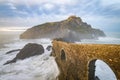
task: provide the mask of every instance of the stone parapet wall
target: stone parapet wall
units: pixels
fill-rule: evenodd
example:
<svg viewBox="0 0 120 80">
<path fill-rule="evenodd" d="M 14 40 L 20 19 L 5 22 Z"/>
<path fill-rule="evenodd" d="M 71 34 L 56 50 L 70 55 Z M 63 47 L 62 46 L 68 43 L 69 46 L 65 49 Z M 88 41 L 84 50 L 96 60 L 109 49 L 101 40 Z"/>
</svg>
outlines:
<svg viewBox="0 0 120 80">
<path fill-rule="evenodd" d="M 90 61 L 95 59 L 99 59 L 102 60 L 108 64 L 115 74 L 118 80 L 120 80 L 120 45 L 104 44 L 82 44 L 68 43 L 60 41 L 53 40 L 55 41 L 51 42 L 53 43 L 53 50 L 52 55 L 56 57 L 56 61 L 58 65 L 60 71 L 59 80 L 88 80 L 88 70 L 89 70 L 88 66 Z"/>
</svg>

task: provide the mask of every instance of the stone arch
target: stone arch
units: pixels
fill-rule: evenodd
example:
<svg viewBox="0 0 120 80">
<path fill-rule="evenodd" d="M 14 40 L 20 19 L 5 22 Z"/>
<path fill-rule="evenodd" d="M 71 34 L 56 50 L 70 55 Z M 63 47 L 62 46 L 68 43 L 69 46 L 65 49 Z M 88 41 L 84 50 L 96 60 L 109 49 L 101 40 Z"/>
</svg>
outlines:
<svg viewBox="0 0 120 80">
<path fill-rule="evenodd" d="M 66 60 L 66 55 L 64 50 L 62 49 L 60 54 L 61 60 Z"/>
<path fill-rule="evenodd" d="M 95 80 L 95 66 L 96 68 L 95 63 L 97 59 L 95 59 L 91 60 L 88 64 L 88 80 Z"/>
<path fill-rule="evenodd" d="M 117 80 L 115 73 L 113 72 L 112 68 L 104 61 L 99 59 L 93 59 L 93 60 L 89 61 L 88 67 L 90 68 L 88 69 L 88 80 L 100 80 L 100 77 L 98 75 L 106 75 L 106 76 L 112 75 L 112 77 L 111 76 L 109 77 L 110 78 L 110 80 Z M 102 68 L 103 70 L 99 71 L 98 68 L 100 69 Z M 104 74 L 100 74 L 100 73 L 104 73 Z M 102 80 L 105 80 L 105 79 L 102 79 Z M 103 67 L 101 67 L 102 65 Z M 114 79 L 112 79 L 114 77 Z M 96 74 L 99 73 L 99 74 Z M 104 77 L 101 77 L 104 78 Z M 107 79 L 109 80 L 108 78 Z M 107 75 L 106 74 L 107 73 Z M 108 74 L 110 74 L 108 75 Z M 99 64 L 99 65 L 98 64 Z M 101 68 L 100 67 L 101 67 Z M 98 72 L 97 72 L 98 71 Z M 106 77 L 105 78 L 106 78 Z"/>
</svg>

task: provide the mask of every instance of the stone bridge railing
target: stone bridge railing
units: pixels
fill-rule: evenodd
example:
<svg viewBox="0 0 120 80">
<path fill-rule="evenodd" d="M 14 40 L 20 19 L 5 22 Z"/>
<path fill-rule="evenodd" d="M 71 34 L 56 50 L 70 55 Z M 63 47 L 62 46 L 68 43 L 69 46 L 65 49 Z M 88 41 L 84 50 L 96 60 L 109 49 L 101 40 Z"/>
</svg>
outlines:
<svg viewBox="0 0 120 80">
<path fill-rule="evenodd" d="M 56 57 L 56 61 L 58 65 L 60 71 L 59 80 L 90 80 L 95 80 L 93 79 L 92 78 L 93 77 L 89 72 L 89 62 L 98 59 L 102 60 L 108 64 L 115 74 L 117 78 L 117 80 L 120 80 L 120 45 L 101 44 L 80 44 L 68 43 L 54 40 L 52 43 L 53 43 L 53 50 L 52 55 Z M 90 79 L 90 75 L 91 75 L 91 79 Z M 93 75 L 94 75 L 94 72 L 93 74 Z"/>
</svg>

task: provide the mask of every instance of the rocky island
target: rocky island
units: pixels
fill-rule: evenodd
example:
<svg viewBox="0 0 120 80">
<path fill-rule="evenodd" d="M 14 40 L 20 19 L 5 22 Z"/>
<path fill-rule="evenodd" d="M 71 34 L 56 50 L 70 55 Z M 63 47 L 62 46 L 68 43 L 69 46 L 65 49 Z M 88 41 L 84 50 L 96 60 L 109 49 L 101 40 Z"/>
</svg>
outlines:
<svg viewBox="0 0 120 80">
<path fill-rule="evenodd" d="M 21 50 L 20 48 L 20 52 L 16 55 L 16 57 L 11 60 L 10 60 L 5 63 L 4 64 L 4 65 L 12 63 L 14 63 L 18 60 L 22 60 L 33 56 L 43 54 L 44 53 L 44 49 L 42 45 L 34 43 L 30 43 L 26 44 Z M 10 50 L 9 52 L 11 52 Z M 13 51 L 14 53 L 14 50 Z"/>
<path fill-rule="evenodd" d="M 95 29 L 90 26 L 92 25 L 90 25 L 85 22 L 84 23 L 80 17 L 72 16 L 71 16 L 67 19 L 62 21 L 56 22 L 50 22 L 38 25 L 31 28 L 27 30 L 23 33 L 20 36 L 21 39 L 29 39 L 44 38 L 48 38 L 52 39 L 57 38 L 63 38 L 64 40 L 71 41 L 71 42 L 74 41 L 80 41 L 82 39 L 95 39 L 99 37 L 103 37 L 105 36 L 104 32 L 98 29 Z"/>
</svg>

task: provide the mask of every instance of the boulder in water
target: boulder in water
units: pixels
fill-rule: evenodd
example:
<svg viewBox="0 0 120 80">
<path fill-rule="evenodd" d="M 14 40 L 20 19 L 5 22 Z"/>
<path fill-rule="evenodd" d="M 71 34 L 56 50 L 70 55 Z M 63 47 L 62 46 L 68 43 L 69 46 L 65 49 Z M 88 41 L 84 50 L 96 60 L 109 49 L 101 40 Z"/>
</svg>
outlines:
<svg viewBox="0 0 120 80">
<path fill-rule="evenodd" d="M 8 54 L 13 53 L 14 52 L 22 50 L 20 49 L 14 49 L 16 50 L 11 50 L 5 53 Z"/>
<path fill-rule="evenodd" d="M 27 44 L 23 47 L 24 48 L 20 50 L 20 51 L 13 60 L 7 61 L 4 65 L 11 63 L 13 63 L 17 61 L 19 59 L 23 60 L 23 59 L 31 57 L 37 55 L 43 54 L 44 53 L 44 49 L 42 45 L 34 43 L 29 43 Z"/>
<path fill-rule="evenodd" d="M 46 50 L 47 49 L 49 52 L 52 48 L 52 47 L 51 45 L 47 46 Z"/>
</svg>

